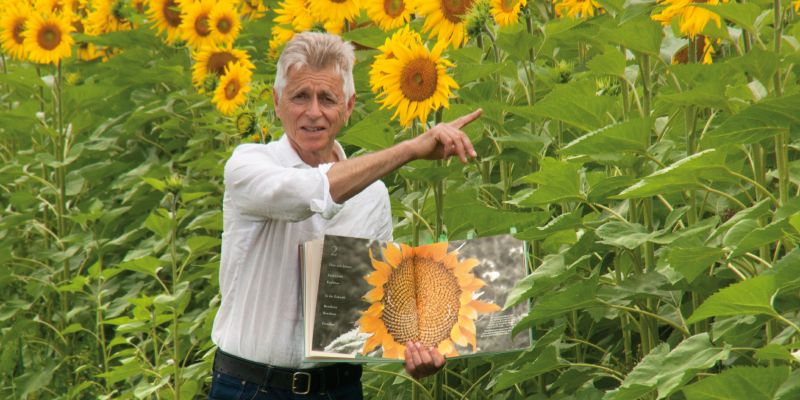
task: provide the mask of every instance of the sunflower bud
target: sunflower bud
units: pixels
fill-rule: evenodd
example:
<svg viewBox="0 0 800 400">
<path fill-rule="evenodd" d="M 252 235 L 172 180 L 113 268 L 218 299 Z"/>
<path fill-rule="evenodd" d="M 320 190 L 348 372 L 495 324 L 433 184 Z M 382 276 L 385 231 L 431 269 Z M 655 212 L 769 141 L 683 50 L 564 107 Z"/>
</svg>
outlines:
<svg viewBox="0 0 800 400">
<path fill-rule="evenodd" d="M 174 174 L 164 179 L 166 185 L 166 189 L 171 192 L 178 192 L 183 185 L 183 180 L 178 174 Z"/>
<path fill-rule="evenodd" d="M 486 25 L 491 22 L 491 7 L 488 0 L 479 0 L 474 2 L 471 8 L 467 12 L 464 18 L 466 30 L 469 36 L 477 36 L 484 30 Z"/>
<path fill-rule="evenodd" d="M 76 86 L 81 84 L 82 82 L 83 84 L 83 79 L 80 73 L 78 72 L 72 72 L 65 74 L 65 81 L 68 85 L 72 86 Z"/>
<path fill-rule="evenodd" d="M 256 132 L 256 119 L 254 113 L 247 111 L 245 111 L 238 114 L 236 118 L 236 127 L 239 134 L 244 136 L 251 135 Z"/>
<path fill-rule="evenodd" d="M 554 71 L 557 77 L 558 83 L 566 83 L 570 81 L 574 70 L 574 66 L 573 63 L 561 60 L 554 66 Z"/>
</svg>

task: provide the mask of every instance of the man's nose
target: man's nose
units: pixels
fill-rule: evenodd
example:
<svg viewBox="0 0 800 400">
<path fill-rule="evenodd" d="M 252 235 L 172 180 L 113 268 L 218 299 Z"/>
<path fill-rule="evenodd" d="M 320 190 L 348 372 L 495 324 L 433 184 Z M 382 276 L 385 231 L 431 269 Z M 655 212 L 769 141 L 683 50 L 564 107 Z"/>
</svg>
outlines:
<svg viewBox="0 0 800 400">
<path fill-rule="evenodd" d="M 307 110 L 307 114 L 310 116 L 314 117 L 318 117 L 322 115 L 319 101 L 316 97 L 312 97 L 309 103 Z"/>
</svg>

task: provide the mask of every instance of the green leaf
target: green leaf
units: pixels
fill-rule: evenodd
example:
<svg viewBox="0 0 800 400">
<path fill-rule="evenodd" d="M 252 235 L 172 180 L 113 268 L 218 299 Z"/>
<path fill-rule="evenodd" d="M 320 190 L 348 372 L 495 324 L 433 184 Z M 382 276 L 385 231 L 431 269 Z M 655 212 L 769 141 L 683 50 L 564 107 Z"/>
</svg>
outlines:
<svg viewBox="0 0 800 400">
<path fill-rule="evenodd" d="M 495 392 L 503 390 L 525 381 L 535 378 L 535 377 L 553 370 L 565 365 L 559 358 L 555 345 L 551 345 L 546 348 L 536 359 L 519 369 L 507 369 L 499 373 L 491 382 L 488 386 Z"/>
<path fill-rule="evenodd" d="M 755 22 L 763 10 L 758 4 L 752 3 L 741 3 L 731 2 L 729 3 L 708 4 L 698 3 L 696 7 L 704 8 L 709 10 L 745 29 L 753 33 L 757 34 L 755 27 Z"/>
<path fill-rule="evenodd" d="M 757 350 L 754 355 L 756 359 L 760 361 L 781 360 L 785 361 L 789 361 L 793 360 L 790 349 L 788 347 L 779 345 L 774 343 L 771 343 Z"/>
<path fill-rule="evenodd" d="M 586 131 L 596 130 L 607 125 L 607 112 L 614 106 L 615 100 L 608 96 L 597 96 L 594 82 L 587 80 L 574 80 L 566 84 L 557 85 L 553 90 L 533 106 L 525 106 L 509 107 L 508 111 L 533 121 L 539 118 L 548 118 L 564 122 Z"/>
<path fill-rule="evenodd" d="M 604 26 L 601 31 L 601 39 L 605 39 L 629 49 L 638 52 L 658 56 L 660 50 L 663 32 L 660 24 L 654 21 L 647 15 L 639 15 L 635 17 L 627 20 L 618 26 Z"/>
<path fill-rule="evenodd" d="M 173 220 L 169 218 L 164 216 L 157 212 L 151 212 L 148 216 L 144 223 L 144 227 L 155 233 L 162 238 L 168 238 L 171 234 L 173 226 Z"/>
<path fill-rule="evenodd" d="M 800 124 L 800 115 L 797 111 L 800 107 L 800 94 L 787 96 L 763 101 L 745 109 L 721 123 L 717 128 L 705 133 L 700 142 L 701 148 L 713 148 L 728 145 L 737 145 L 754 143 L 771 137 L 779 133 L 787 131 L 791 124 Z"/>
<path fill-rule="evenodd" d="M 779 289 L 783 292 L 800 289 L 800 247 L 795 247 L 794 249 L 782 257 L 781 259 L 774 263 L 773 268 L 764 271 L 763 275 L 775 275 L 776 277 L 775 281 Z"/>
<path fill-rule="evenodd" d="M 725 164 L 727 153 L 716 149 L 708 149 L 682 159 L 663 169 L 657 171 L 620 193 L 618 198 L 637 198 L 651 196 L 696 188 L 702 184 L 701 178 L 709 180 L 716 180 L 728 176 L 728 169 Z"/>
<path fill-rule="evenodd" d="M 598 278 L 596 275 L 594 278 L 572 285 L 562 291 L 550 294 L 537 300 L 528 316 L 524 318 L 513 328 L 512 335 L 535 324 L 535 323 L 552 319 L 572 311 L 589 307 L 598 304 L 596 298 L 596 294 L 598 287 Z"/>
<path fill-rule="evenodd" d="M 725 253 L 722 249 L 710 247 L 692 247 L 688 248 L 680 247 L 672 247 L 668 249 L 668 254 L 667 258 L 671 267 L 683 275 L 689 283 L 693 282 L 695 278 L 708 269 L 716 262 L 724 258 Z"/>
<path fill-rule="evenodd" d="M 561 149 L 562 155 L 569 156 L 584 155 L 595 161 L 617 161 L 621 159 L 624 153 L 643 154 L 647 149 L 652 121 L 645 119 L 634 119 L 620 123 L 609 125 L 581 136 L 569 143 Z"/>
<path fill-rule="evenodd" d="M 659 103 L 663 102 L 670 105 L 685 106 L 694 106 L 702 108 L 710 108 L 729 109 L 728 99 L 725 93 L 725 87 L 724 82 L 718 81 L 710 81 L 710 82 L 679 92 L 671 94 L 662 94 L 657 97 Z"/>
<path fill-rule="evenodd" d="M 556 255 L 547 255 L 539 266 L 530 274 L 521 280 L 517 282 L 510 292 L 503 309 L 508 309 L 521 302 L 530 298 L 538 296 L 560 284 L 575 275 L 577 265 L 587 259 L 590 256 L 586 255 L 569 265 L 565 265 L 565 259 L 563 254 Z"/>
<path fill-rule="evenodd" d="M 657 390 L 658 399 L 666 398 L 680 389 L 699 372 L 712 367 L 719 361 L 727 359 L 729 355 L 729 347 L 720 348 L 712 346 L 707 332 L 687 338 L 671 351 L 665 342 L 657 346 L 635 366 L 618 389 L 608 393 L 604 400 L 636 400 L 653 390 Z"/>
<path fill-rule="evenodd" d="M 515 235 L 518 239 L 525 240 L 539 240 L 544 239 L 557 232 L 568 230 L 574 230 L 584 226 L 580 215 L 580 211 L 578 210 L 571 213 L 559 215 L 543 227 L 535 227 L 535 228 L 523 231 Z"/>
<path fill-rule="evenodd" d="M 647 242 L 657 235 L 657 232 L 648 232 L 646 228 L 640 224 L 635 224 L 617 221 L 610 221 L 596 229 L 595 234 L 603 240 L 599 242 L 613 246 L 623 247 L 631 250 L 636 248 Z"/>
<path fill-rule="evenodd" d="M 768 85 L 780 65 L 780 56 L 774 52 L 754 47 L 751 51 L 740 57 L 734 58 L 729 61 L 732 65 L 739 67 L 744 72 L 751 75 L 761 83 L 765 85 Z M 733 4 L 753 6 L 753 3 L 729 3 L 725 5 Z"/>
<path fill-rule="evenodd" d="M 141 177 L 141 179 L 155 189 L 163 193 L 166 189 L 166 184 L 162 181 L 158 179 L 149 177 Z"/>
<path fill-rule="evenodd" d="M 603 53 L 591 59 L 587 64 L 588 68 L 593 72 L 604 75 L 611 75 L 620 77 L 624 76 L 626 64 L 626 59 L 624 54 L 620 50 L 613 46 L 604 46 Z"/>
<path fill-rule="evenodd" d="M 763 245 L 778 241 L 785 237 L 785 232 L 795 230 L 789 223 L 787 219 L 774 222 L 762 228 L 757 228 L 747 232 L 744 236 L 736 245 L 730 257 L 737 257 L 746 253 Z"/>
<path fill-rule="evenodd" d="M 161 268 L 160 261 L 153 257 L 148 256 L 132 260 L 126 261 L 118 265 L 118 268 L 142 273 L 146 274 L 158 279 L 157 274 Z"/>
<path fill-rule="evenodd" d="M 44 366 L 40 365 L 28 372 L 16 378 L 15 377 L 16 393 L 17 398 L 23 399 L 28 398 L 28 395 L 36 393 L 49 384 L 53 377 L 53 373 L 58 369 L 59 365 L 57 364 L 47 363 L 48 365 Z"/>
<path fill-rule="evenodd" d="M 382 150 L 391 146 L 394 144 L 394 131 L 393 125 L 387 123 L 392 115 L 391 111 L 378 109 L 370 114 L 351 127 L 346 129 L 343 135 L 338 138 L 341 143 L 353 145 L 372 151 Z"/>
<path fill-rule="evenodd" d="M 697 308 L 691 316 L 686 320 L 686 324 L 692 324 L 711 317 L 763 314 L 773 316 L 778 315 L 771 304 L 777 289 L 774 275 L 761 275 L 736 283 L 721 290 L 711 296 Z"/>
<path fill-rule="evenodd" d="M 356 29 L 345 32 L 342 35 L 343 38 L 354 43 L 357 43 L 366 47 L 375 48 L 383 45 L 387 37 L 388 37 L 395 32 L 385 32 L 376 26 L 372 25 L 370 26 Z"/>
<path fill-rule="evenodd" d="M 767 368 L 751 367 L 736 367 L 728 369 L 717 375 L 705 378 L 691 385 L 685 387 L 683 391 L 686 396 L 687 400 L 721 400 L 736 399 L 759 400 L 772 400 L 780 387 L 788 379 L 791 369 L 787 366 L 776 366 Z"/>
<path fill-rule="evenodd" d="M 521 182 L 536 183 L 538 186 L 530 195 L 516 202 L 518 204 L 524 206 L 531 206 L 547 204 L 561 201 L 574 200 L 582 200 L 586 197 L 581 191 L 581 181 L 579 173 L 582 165 L 546 157 L 541 160 L 540 170 L 521 178 Z"/>
</svg>

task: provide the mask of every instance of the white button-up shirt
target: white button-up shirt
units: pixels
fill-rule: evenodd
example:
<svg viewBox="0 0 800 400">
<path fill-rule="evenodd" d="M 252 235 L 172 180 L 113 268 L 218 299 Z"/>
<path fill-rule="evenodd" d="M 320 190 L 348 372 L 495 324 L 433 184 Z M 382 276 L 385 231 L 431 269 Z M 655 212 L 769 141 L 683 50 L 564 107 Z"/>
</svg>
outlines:
<svg viewBox="0 0 800 400">
<path fill-rule="evenodd" d="M 315 168 L 304 163 L 284 136 L 278 141 L 267 144 L 245 144 L 237 147 L 225 165 L 224 180 L 222 249 L 219 282 L 222 300 L 213 324 L 212 339 L 222 351 L 253 361 L 291 368 L 303 367 L 303 322 L 301 316 L 299 245 L 307 241 L 320 238 L 325 234 L 391 240 L 392 226 L 388 192 L 382 181 L 377 181 L 343 204 L 336 204 L 331 197 L 326 173 L 333 164 L 322 164 Z M 340 160 L 346 159 L 341 147 L 337 142 L 335 148 Z"/>
</svg>

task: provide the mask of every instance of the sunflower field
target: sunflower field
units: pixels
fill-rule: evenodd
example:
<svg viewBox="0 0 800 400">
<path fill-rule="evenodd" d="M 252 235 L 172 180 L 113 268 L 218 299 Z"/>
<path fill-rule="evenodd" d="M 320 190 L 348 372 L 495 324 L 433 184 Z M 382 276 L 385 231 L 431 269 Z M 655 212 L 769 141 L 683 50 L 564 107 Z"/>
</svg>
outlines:
<svg viewBox="0 0 800 400">
<path fill-rule="evenodd" d="M 0 0 L 0 399 L 204 399 L 215 347 L 208 336 L 220 300 L 218 283 L 224 162 L 239 143 L 273 141 L 283 133 L 273 111 L 271 86 L 280 49 L 297 32 L 316 30 L 340 34 L 356 46 L 356 109 L 339 138 L 351 156 L 387 147 L 480 107 L 484 115 L 466 128 L 480 157 L 471 163 L 415 161 L 384 179 L 391 193 L 396 240 L 419 243 L 513 232 L 527 246 L 531 271 L 509 291 L 508 307 L 528 301 L 531 311 L 514 329 L 531 331 L 534 342 L 526 351 L 450 360 L 442 372 L 417 382 L 397 364 L 368 365 L 363 381 L 366 399 L 705 399 L 790 400 L 800 396 L 800 0 L 100 0 Z"/>
</svg>

